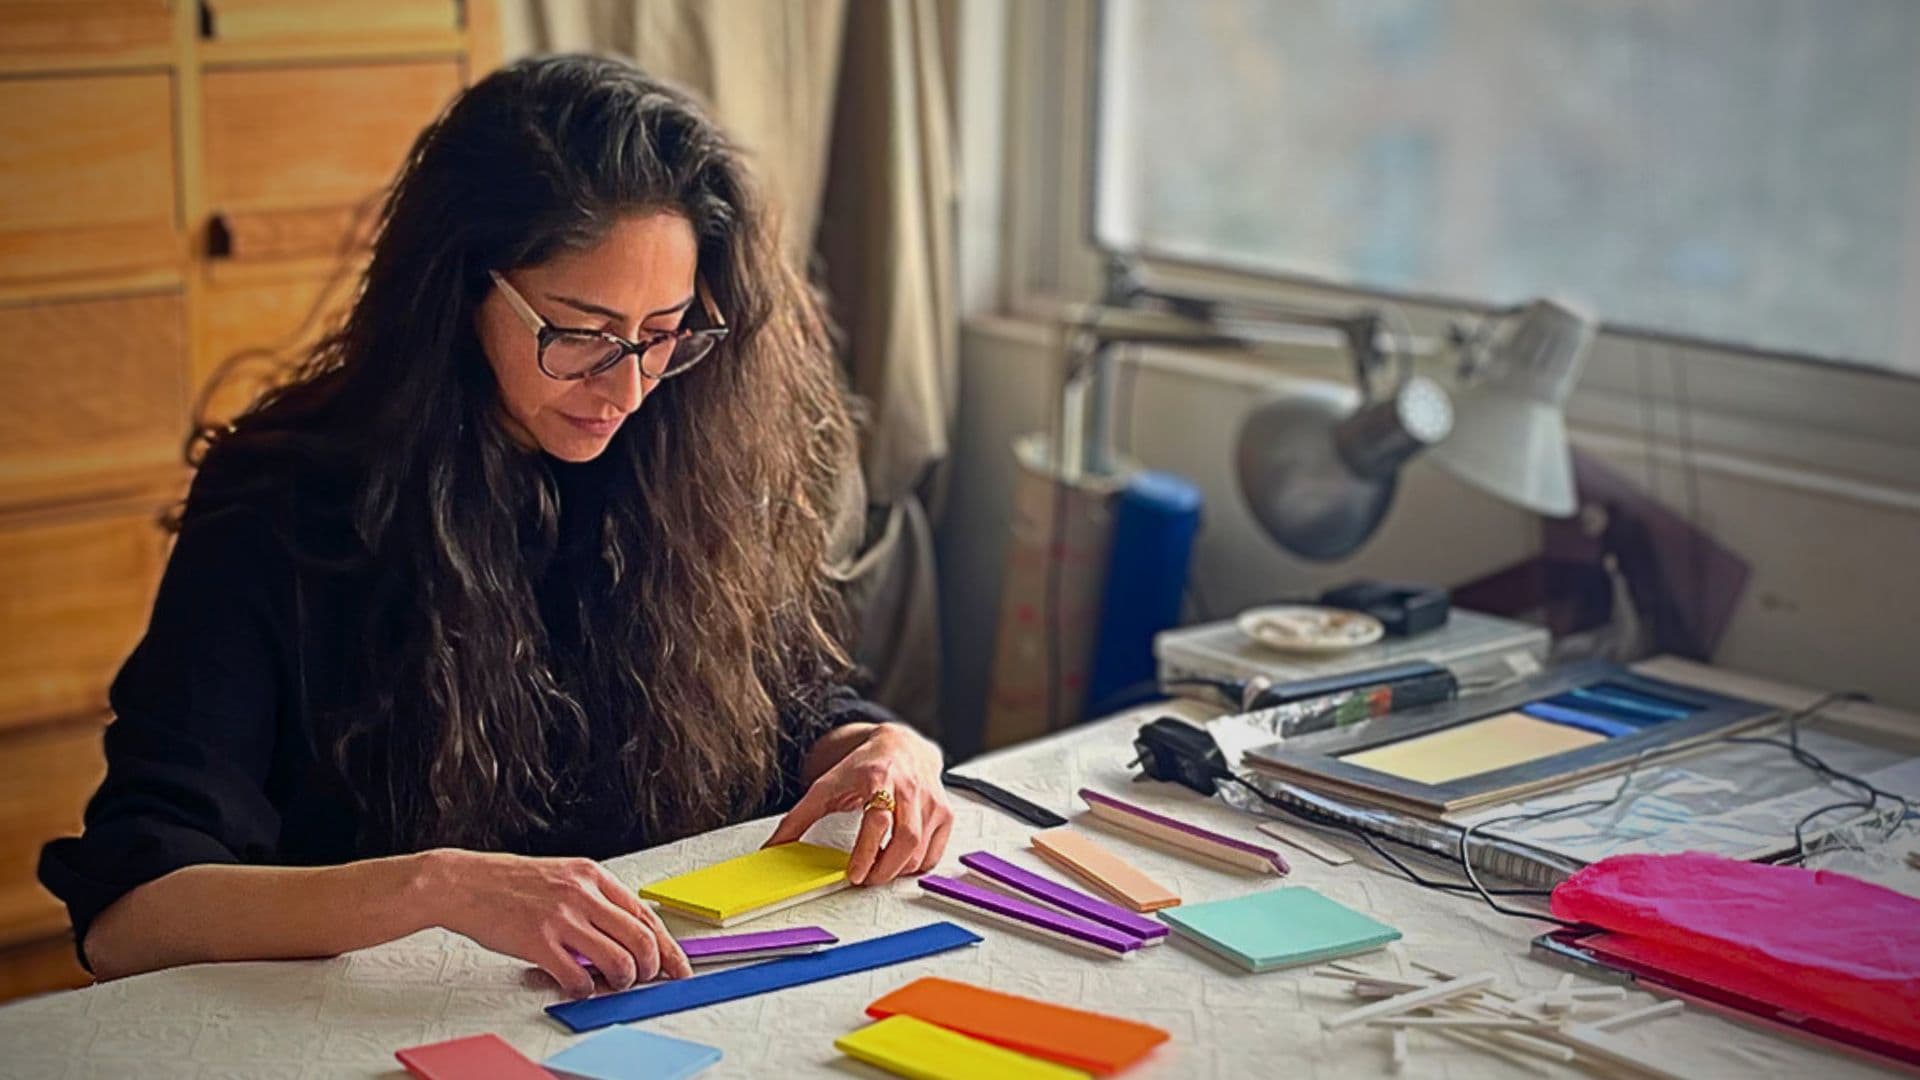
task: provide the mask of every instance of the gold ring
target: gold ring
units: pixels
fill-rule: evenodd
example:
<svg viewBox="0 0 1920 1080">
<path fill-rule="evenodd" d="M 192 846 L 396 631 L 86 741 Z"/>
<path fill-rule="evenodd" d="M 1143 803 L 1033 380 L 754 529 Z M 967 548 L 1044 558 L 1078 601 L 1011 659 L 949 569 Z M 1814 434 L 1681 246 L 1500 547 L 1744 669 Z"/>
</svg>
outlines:
<svg viewBox="0 0 1920 1080">
<path fill-rule="evenodd" d="M 884 788 L 875 791 L 865 803 L 863 809 L 867 811 L 880 810 L 892 813 L 895 805 L 894 796 L 890 790 Z"/>
</svg>

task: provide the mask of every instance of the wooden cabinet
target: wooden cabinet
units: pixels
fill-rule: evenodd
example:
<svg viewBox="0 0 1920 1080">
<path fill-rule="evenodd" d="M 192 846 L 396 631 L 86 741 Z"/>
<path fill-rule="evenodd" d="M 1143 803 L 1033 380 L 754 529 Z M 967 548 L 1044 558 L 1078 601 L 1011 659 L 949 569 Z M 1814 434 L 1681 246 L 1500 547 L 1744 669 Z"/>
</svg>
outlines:
<svg viewBox="0 0 1920 1080">
<path fill-rule="evenodd" d="M 280 377 L 285 366 L 337 325 L 365 263 L 355 258 L 312 257 L 217 260 L 205 267 L 202 278 L 205 314 L 195 359 L 194 383 L 213 392 L 202 405 L 207 415 L 230 416 L 261 390 Z"/>
<path fill-rule="evenodd" d="M 215 43 L 273 43 L 298 46 L 320 41 L 384 39 L 388 41 L 431 40 L 457 35 L 461 28 L 461 13 L 455 0 L 329 0 L 324 4 L 306 0 L 206 0 L 206 38 Z"/>
<path fill-rule="evenodd" d="M 8 352 L 0 367 L 0 505 L 16 506 L 104 497 L 155 486 L 180 459 L 187 419 L 188 359 L 185 297 L 175 285 L 158 291 L 47 299 L 30 303 L 0 304 L 0 339 Z"/>
<path fill-rule="evenodd" d="M 39 848 L 48 838 L 77 831 L 82 807 L 99 780 L 107 685 L 144 627 L 168 545 L 157 518 L 184 490 L 183 448 L 193 417 L 228 418 L 334 323 L 354 290 L 377 201 L 419 133 L 467 83 L 499 62 L 493 0 L 0 0 L 0 545 L 0 999 L 78 983 L 63 912 L 33 877 Z M 209 383 L 228 366 L 239 371 L 210 397 Z"/>
<path fill-rule="evenodd" d="M 0 729 L 76 716 L 98 716 L 106 707 L 104 674 L 110 674 L 136 640 L 144 624 L 164 554 L 163 534 L 155 522 L 158 506 L 100 514 L 88 506 L 66 519 L 15 524 L 0 532 L 0 638 L 7 646 L 0 658 Z"/>
<path fill-rule="evenodd" d="M 460 87 L 460 65 L 450 60 L 357 65 L 250 68 L 210 71 L 203 79 L 206 201 L 214 212 L 277 210 L 354 205 L 376 194 L 391 176 L 425 123 L 436 115 Z"/>
<path fill-rule="evenodd" d="M 0 0 L 0 64 L 13 71 L 54 70 L 96 67 L 113 63 L 165 64 L 172 58 L 175 18 L 170 0 Z"/>
<path fill-rule="evenodd" d="M 175 236 L 173 80 L 164 72 L 0 79 L 0 220 L 0 280 L 23 281 L 126 269 L 177 266 L 182 255 Z"/>
</svg>

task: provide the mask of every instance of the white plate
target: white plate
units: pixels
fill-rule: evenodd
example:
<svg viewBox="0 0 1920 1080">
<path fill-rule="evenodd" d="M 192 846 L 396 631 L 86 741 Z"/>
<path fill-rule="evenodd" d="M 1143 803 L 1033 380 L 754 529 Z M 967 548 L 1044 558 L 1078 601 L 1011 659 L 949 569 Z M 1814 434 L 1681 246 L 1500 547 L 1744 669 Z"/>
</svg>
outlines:
<svg viewBox="0 0 1920 1080">
<path fill-rule="evenodd" d="M 1278 605 L 1248 609 L 1238 615 L 1237 624 L 1242 632 L 1258 643 L 1281 652 L 1326 654 L 1341 652 L 1374 643 L 1384 636 L 1384 626 L 1378 619 L 1363 613 L 1334 608 L 1304 605 Z"/>
</svg>

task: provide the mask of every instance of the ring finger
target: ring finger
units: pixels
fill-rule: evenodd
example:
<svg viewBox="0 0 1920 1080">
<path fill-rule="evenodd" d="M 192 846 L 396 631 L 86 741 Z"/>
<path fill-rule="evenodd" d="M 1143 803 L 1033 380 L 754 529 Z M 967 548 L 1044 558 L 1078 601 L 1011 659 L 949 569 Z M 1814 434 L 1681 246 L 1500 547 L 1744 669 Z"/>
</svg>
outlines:
<svg viewBox="0 0 1920 1080">
<path fill-rule="evenodd" d="M 922 808 L 917 800 L 909 799 L 901 802 L 895 807 L 891 839 L 876 860 L 870 879 L 883 883 L 892 880 L 908 867 L 916 865 L 924 852 L 926 837 L 923 832 Z"/>
<path fill-rule="evenodd" d="M 856 885 L 865 883 L 871 871 L 884 839 L 893 823 L 893 814 L 889 809 L 882 807 L 873 807 L 864 812 L 859 830 L 849 859 L 849 877 Z"/>
</svg>

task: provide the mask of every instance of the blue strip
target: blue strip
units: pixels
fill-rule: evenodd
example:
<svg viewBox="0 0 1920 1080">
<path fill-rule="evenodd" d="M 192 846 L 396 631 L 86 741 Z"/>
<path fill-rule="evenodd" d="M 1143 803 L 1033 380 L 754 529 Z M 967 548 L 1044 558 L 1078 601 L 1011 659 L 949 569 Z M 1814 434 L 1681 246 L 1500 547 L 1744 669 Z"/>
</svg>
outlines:
<svg viewBox="0 0 1920 1080">
<path fill-rule="evenodd" d="M 1643 710 L 1637 710 L 1571 691 L 1544 699 L 1539 703 L 1582 713 L 1607 718 L 1629 724 L 1639 729 L 1667 722 L 1670 718 L 1663 715 L 1653 715 Z"/>
<path fill-rule="evenodd" d="M 983 941 L 981 937 L 952 923 L 943 921 L 806 955 L 784 958 L 655 984 L 618 993 L 548 1006 L 546 1011 L 576 1034 L 616 1024 L 642 1020 L 921 958 Z"/>
<path fill-rule="evenodd" d="M 1542 720 L 1598 733 L 1611 738 L 1636 733 L 1639 729 L 1632 724 L 1543 702 L 1535 702 L 1519 709 L 1522 713 Z"/>
<path fill-rule="evenodd" d="M 1683 719 L 1694 714 L 1695 709 L 1669 701 L 1609 684 L 1598 684 L 1593 686 L 1579 688 L 1571 692 L 1574 696 L 1604 704 L 1622 711 L 1629 711 L 1664 720 L 1671 719 Z"/>
</svg>

